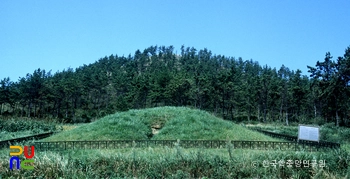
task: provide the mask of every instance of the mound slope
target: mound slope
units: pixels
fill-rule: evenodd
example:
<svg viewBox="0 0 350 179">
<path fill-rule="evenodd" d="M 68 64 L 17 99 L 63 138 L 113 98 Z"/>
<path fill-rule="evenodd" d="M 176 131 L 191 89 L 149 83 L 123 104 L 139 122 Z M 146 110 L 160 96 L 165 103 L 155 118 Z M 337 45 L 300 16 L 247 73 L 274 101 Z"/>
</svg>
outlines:
<svg viewBox="0 0 350 179">
<path fill-rule="evenodd" d="M 132 110 L 125 112 L 116 113 L 102 118 L 94 122 L 80 126 L 71 130 L 62 132 L 48 138 L 44 139 L 44 141 L 59 141 L 82 140 L 120 140 L 124 139 L 131 140 L 142 140 L 149 139 L 154 140 L 165 139 L 169 140 L 176 139 L 184 140 L 189 139 L 200 139 L 204 140 L 217 139 L 223 140 L 227 139 L 234 140 L 253 140 L 274 141 L 276 140 L 253 131 L 251 131 L 241 126 L 228 121 L 223 120 L 212 115 L 204 111 L 182 107 L 157 107 L 155 108 L 136 110 Z"/>
</svg>

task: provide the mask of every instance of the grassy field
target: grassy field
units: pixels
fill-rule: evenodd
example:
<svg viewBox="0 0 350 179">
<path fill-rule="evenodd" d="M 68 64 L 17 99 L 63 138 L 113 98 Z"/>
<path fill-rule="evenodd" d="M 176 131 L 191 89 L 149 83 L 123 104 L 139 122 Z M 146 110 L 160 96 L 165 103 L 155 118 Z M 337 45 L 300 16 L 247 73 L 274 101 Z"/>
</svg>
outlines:
<svg viewBox="0 0 350 179">
<path fill-rule="evenodd" d="M 127 139 L 180 139 L 180 143 L 171 148 L 167 147 L 127 148 L 109 150 L 105 149 L 95 150 L 70 150 L 54 152 L 36 151 L 35 156 L 34 170 L 9 170 L 9 149 L 0 149 L 0 178 L 216 178 L 302 178 L 324 178 L 345 179 L 350 177 L 350 152 L 343 149 L 326 152 L 286 151 L 245 150 L 233 148 L 228 140 L 254 140 L 273 141 L 277 140 L 249 130 L 242 125 L 223 120 L 203 111 L 180 107 L 161 107 L 142 110 L 132 110 L 107 116 L 88 124 L 70 125 L 65 125 L 61 127 L 62 132 L 44 140 L 48 141 L 71 140 L 104 140 Z M 225 148 L 217 149 L 186 149 L 181 147 L 181 141 L 186 139 L 219 139 L 227 141 Z M 262 127 L 267 130 L 293 135 L 297 126 L 290 126 L 258 124 L 257 126 Z M 332 136 L 331 132 L 336 129 L 326 125 L 322 127 L 321 131 L 327 131 L 325 135 Z M 338 132 L 332 137 L 341 139 L 347 136 L 338 136 L 347 133 L 347 128 L 342 132 Z M 299 167 L 295 161 L 309 161 L 309 166 L 302 162 Z M 325 166 L 319 165 L 319 161 L 325 161 Z M 30 141 L 16 145 L 29 145 Z M 318 163 L 314 166 L 310 166 L 313 161 Z M 346 139 L 342 142 L 347 144 Z"/>
<path fill-rule="evenodd" d="M 17 170 L 11 171 L 8 167 L 8 160 L 0 160 L 0 175 L 4 178 L 88 178 L 216 178 L 303 178 L 348 178 L 350 171 L 346 163 L 346 158 L 350 156 L 343 151 L 333 151 L 326 154 L 318 152 L 268 151 L 246 150 L 230 150 L 229 146 L 225 149 L 184 149 L 180 147 L 168 148 L 136 148 L 113 150 L 88 150 L 53 152 L 37 152 L 35 158 L 35 170 Z M 306 168 L 304 164 L 299 167 L 293 163 L 289 168 L 286 162 L 290 160 L 293 161 L 309 161 L 310 165 Z M 3 151 L 0 155 L 3 158 L 9 154 Z M 319 165 L 319 161 L 326 161 L 324 166 Z M 311 166 L 312 161 L 316 161 L 317 165 Z M 273 163 L 277 163 L 275 167 Z"/>
</svg>

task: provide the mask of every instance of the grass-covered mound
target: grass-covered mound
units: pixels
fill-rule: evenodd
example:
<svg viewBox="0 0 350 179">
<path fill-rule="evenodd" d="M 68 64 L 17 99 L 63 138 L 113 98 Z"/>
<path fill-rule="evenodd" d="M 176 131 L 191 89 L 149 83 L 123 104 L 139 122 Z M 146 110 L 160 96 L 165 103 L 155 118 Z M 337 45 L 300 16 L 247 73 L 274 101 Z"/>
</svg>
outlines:
<svg viewBox="0 0 350 179">
<path fill-rule="evenodd" d="M 146 139 L 178 139 L 182 140 L 187 139 L 198 139 L 245 140 L 260 140 L 269 141 L 276 140 L 253 131 L 251 131 L 241 126 L 228 121 L 225 121 L 210 114 L 204 111 L 182 107 L 158 107 L 156 108 L 137 110 L 133 110 L 112 114 L 91 123 L 83 125 L 71 130 L 62 132 L 51 137 L 45 139 L 45 141 L 56 141 L 79 140 L 116 140 L 125 139 L 129 140 Z"/>
</svg>

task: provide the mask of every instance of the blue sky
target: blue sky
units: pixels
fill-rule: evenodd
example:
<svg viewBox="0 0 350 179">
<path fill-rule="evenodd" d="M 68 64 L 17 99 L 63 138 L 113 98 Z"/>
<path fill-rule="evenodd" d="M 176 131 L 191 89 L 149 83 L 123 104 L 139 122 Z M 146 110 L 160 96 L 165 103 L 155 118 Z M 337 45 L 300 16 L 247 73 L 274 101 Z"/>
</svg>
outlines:
<svg viewBox="0 0 350 179">
<path fill-rule="evenodd" d="M 262 65 L 267 65 L 279 69 L 283 64 L 293 70 L 299 69 L 308 76 L 306 65 L 315 66 L 316 61 L 324 59 L 325 53 L 329 51 L 334 57 L 343 56 L 345 48 L 350 46 L 350 1 L 346 0 L 329 1 L 331 0 L 310 1 L 298 0 L 261 0 L 237 1 L 231 0 L 209 1 L 156 0 L 130 1 L 89 1 L 44 0 L 22 1 L 2 0 L 0 6 L 0 79 L 8 77 L 15 81 L 38 68 L 54 73 L 70 67 L 74 69 L 85 64 L 90 64 L 102 57 L 117 53 L 119 56 L 133 54 L 138 49 L 142 50 L 152 45 L 165 46 L 173 45 L 179 54 L 181 45 L 201 49 L 206 48 L 217 54 L 257 61 Z"/>
</svg>

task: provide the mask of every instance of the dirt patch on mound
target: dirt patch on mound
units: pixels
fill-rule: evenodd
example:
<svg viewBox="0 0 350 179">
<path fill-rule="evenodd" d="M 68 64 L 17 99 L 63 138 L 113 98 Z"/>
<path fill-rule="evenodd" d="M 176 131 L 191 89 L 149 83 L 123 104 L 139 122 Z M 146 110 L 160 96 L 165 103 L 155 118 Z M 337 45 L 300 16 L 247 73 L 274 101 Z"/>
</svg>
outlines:
<svg viewBox="0 0 350 179">
<path fill-rule="evenodd" d="M 153 135 L 158 134 L 160 129 L 161 129 L 161 125 L 157 124 L 156 125 L 152 125 L 151 127 L 152 129 L 152 133 Z"/>
</svg>

